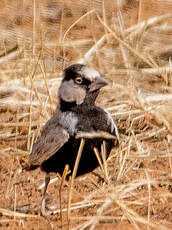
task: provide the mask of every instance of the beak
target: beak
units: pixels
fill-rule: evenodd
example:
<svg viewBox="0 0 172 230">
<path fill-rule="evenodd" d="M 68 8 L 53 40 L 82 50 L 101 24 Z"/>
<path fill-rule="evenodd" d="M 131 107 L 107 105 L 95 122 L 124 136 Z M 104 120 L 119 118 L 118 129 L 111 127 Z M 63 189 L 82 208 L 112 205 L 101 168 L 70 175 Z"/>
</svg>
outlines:
<svg viewBox="0 0 172 230">
<path fill-rule="evenodd" d="M 92 82 L 89 88 L 91 89 L 88 91 L 92 92 L 101 88 L 107 85 L 108 83 L 108 81 L 102 77 L 100 76 L 96 78 L 93 83 Z"/>
</svg>

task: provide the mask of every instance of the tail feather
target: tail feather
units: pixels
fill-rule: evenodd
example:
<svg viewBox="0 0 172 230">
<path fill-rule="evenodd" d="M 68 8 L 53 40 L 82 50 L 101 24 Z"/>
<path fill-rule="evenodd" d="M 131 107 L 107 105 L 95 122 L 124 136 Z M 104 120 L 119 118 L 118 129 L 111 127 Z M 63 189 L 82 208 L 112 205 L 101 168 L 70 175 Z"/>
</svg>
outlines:
<svg viewBox="0 0 172 230">
<path fill-rule="evenodd" d="M 39 166 L 40 165 L 31 165 L 27 163 L 28 164 L 26 164 L 21 168 L 24 170 L 29 171 L 37 169 Z"/>
</svg>

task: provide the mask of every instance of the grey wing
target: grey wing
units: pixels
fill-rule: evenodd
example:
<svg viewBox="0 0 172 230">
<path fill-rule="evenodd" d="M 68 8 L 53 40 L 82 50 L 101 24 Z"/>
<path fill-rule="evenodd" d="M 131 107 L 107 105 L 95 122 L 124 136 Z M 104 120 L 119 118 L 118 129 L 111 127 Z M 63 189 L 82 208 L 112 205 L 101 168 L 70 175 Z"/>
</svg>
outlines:
<svg viewBox="0 0 172 230">
<path fill-rule="evenodd" d="M 33 146 L 32 151 L 29 158 L 29 165 L 32 169 L 32 167 L 41 165 L 41 164 L 53 155 L 67 142 L 69 138 L 69 134 L 63 127 L 59 125 L 54 117 L 48 121 L 44 127 L 41 134 L 34 145 Z"/>
</svg>

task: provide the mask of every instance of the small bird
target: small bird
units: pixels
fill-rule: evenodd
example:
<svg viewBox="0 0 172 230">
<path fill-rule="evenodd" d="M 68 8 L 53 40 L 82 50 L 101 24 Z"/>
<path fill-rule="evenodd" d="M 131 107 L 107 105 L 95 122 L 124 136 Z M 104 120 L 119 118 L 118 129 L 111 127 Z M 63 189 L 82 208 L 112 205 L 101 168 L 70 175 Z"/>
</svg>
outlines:
<svg viewBox="0 0 172 230">
<path fill-rule="evenodd" d="M 101 88 L 109 83 L 103 78 L 99 72 L 82 64 L 74 64 L 65 69 L 64 72 L 62 81 L 58 91 L 58 103 L 54 114 L 47 122 L 43 128 L 41 133 L 37 140 L 33 145 L 32 151 L 29 158 L 29 169 L 34 169 L 39 167 L 46 172 L 45 183 L 42 206 L 42 210 L 44 211 L 46 191 L 50 180 L 49 173 L 52 172 L 57 172 L 62 175 L 66 164 L 69 165 L 71 173 L 73 170 L 81 139 L 77 137 L 81 133 L 91 134 L 85 136 L 85 143 L 79 164 L 76 176 L 82 175 L 92 171 L 99 165 L 96 155 L 94 153 L 94 148 L 97 148 L 100 153 L 101 151 L 101 146 L 104 139 L 106 142 L 106 157 L 108 157 L 113 147 L 117 144 L 118 136 L 118 130 L 116 125 L 110 114 L 101 108 L 95 105 L 95 101 Z M 107 137 L 99 135 L 102 133 L 108 133 Z"/>
</svg>

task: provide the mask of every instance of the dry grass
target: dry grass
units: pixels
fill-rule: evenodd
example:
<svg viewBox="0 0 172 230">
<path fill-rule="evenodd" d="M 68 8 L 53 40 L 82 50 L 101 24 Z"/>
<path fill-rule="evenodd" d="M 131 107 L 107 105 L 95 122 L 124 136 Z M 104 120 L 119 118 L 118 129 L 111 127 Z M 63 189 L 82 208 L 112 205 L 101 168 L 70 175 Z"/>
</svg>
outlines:
<svg viewBox="0 0 172 230">
<path fill-rule="evenodd" d="M 110 84 L 102 92 L 97 103 L 108 110 L 117 122 L 120 136 L 120 145 L 114 151 L 106 163 L 101 163 L 102 172 L 99 168 L 97 172 L 105 179 L 106 183 L 99 183 L 88 175 L 87 182 L 95 186 L 90 192 L 83 192 L 81 201 L 73 202 L 70 194 L 68 209 L 61 207 L 56 213 L 61 213 L 61 220 L 67 212 L 70 219 L 70 229 L 100 229 L 101 225 L 105 229 L 113 229 L 121 224 L 121 229 L 129 223 L 132 229 L 171 229 L 172 197 L 171 191 L 172 181 L 172 64 L 171 60 L 172 52 L 171 40 L 172 30 L 171 10 L 172 4 L 167 0 L 166 4 L 151 0 L 152 7 L 158 3 L 164 12 L 160 14 L 152 12 L 152 17 L 147 18 L 144 8 L 148 1 L 133 1 L 133 5 L 128 1 L 117 1 L 120 5 L 106 1 L 79 1 L 74 8 L 71 0 L 54 2 L 53 8 L 48 1 L 33 1 L 33 6 L 23 1 L 19 5 L 19 11 L 15 12 L 15 0 L 3 5 L 3 11 L 0 15 L 1 47 L 2 55 L 0 59 L 0 120 L 0 136 L 1 140 L 0 147 L 0 157 L 17 159 L 17 167 L 21 168 L 21 162 L 27 159 L 28 155 L 32 148 L 33 142 L 39 133 L 42 126 L 52 114 L 56 107 L 58 86 L 61 80 L 63 68 L 72 63 L 85 63 L 97 68 L 110 80 Z M 34 215 L 16 212 L 16 199 L 13 197 L 14 210 L 8 210 L 9 206 L 4 205 L 0 212 L 5 217 L 11 216 L 21 218 L 27 218 L 26 222 Z M 6 190 L 8 198 L 12 192 L 15 179 L 10 178 Z M 74 175 L 71 184 L 74 197 L 78 194 L 74 179 Z M 127 14 L 134 18 L 136 13 L 138 19 L 134 22 L 127 20 Z M 9 19 L 4 25 L 6 13 L 10 14 Z M 21 176 L 20 172 L 11 169 L 12 173 Z M 17 50 L 7 53 L 17 44 Z M 30 186 L 40 182 L 34 180 Z M 55 222 L 50 219 L 51 225 L 55 226 Z M 0 199 L 4 195 L 0 193 Z M 165 218 L 162 213 L 166 213 Z"/>
</svg>

